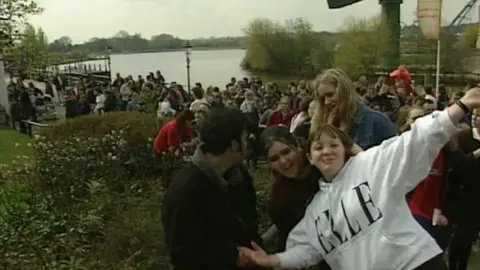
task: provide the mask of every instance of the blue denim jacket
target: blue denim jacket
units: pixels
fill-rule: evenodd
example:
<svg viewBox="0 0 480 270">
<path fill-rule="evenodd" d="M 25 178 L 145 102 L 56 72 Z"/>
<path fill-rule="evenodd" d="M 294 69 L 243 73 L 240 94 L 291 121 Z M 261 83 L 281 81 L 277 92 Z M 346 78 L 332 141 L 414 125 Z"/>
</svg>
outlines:
<svg viewBox="0 0 480 270">
<path fill-rule="evenodd" d="M 392 121 L 388 117 L 381 113 L 373 110 L 366 106 L 362 104 L 358 107 L 355 118 L 350 128 L 349 134 L 355 143 L 365 150 L 373 146 L 379 145 L 383 141 L 396 135 L 394 123 L 393 125 Z"/>
</svg>

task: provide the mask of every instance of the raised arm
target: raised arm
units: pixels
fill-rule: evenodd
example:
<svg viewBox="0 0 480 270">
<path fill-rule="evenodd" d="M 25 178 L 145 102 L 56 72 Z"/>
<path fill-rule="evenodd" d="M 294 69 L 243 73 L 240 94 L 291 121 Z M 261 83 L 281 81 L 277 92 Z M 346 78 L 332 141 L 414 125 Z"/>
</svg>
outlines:
<svg viewBox="0 0 480 270">
<path fill-rule="evenodd" d="M 391 189 L 399 198 L 404 196 L 406 192 L 416 186 L 428 173 L 433 161 L 443 147 L 458 130 L 456 126 L 468 110 L 479 106 L 480 100 L 480 93 L 479 89 L 471 89 L 461 100 L 461 105 L 455 104 L 441 112 L 436 112 L 418 119 L 412 126 L 411 130 L 391 139 L 383 142 L 380 146 L 372 148 L 362 153 L 355 159 L 355 163 L 359 166 L 367 169 L 362 170 L 364 177 L 368 179 L 373 185 L 382 186 Z"/>
</svg>

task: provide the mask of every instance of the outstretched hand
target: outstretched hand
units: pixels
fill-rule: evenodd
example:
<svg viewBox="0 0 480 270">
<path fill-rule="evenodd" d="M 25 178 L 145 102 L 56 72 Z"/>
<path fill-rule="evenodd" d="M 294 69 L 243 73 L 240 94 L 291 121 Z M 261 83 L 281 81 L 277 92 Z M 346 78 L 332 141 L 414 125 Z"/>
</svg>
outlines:
<svg viewBox="0 0 480 270">
<path fill-rule="evenodd" d="M 480 148 L 476 149 L 473 153 L 473 156 L 476 158 L 480 158 Z"/>
<path fill-rule="evenodd" d="M 480 88 L 473 88 L 469 90 L 468 90 L 461 100 L 463 103 L 469 107 L 469 109 L 480 108 Z"/>
<path fill-rule="evenodd" d="M 248 258 L 248 264 L 251 265 L 255 265 L 265 267 L 277 267 L 279 263 L 275 256 L 268 255 L 263 249 L 254 242 L 252 242 L 252 248 L 254 249 L 250 249 L 245 247 L 240 247 L 239 250 L 239 257 L 241 256 L 245 258 Z"/>
</svg>

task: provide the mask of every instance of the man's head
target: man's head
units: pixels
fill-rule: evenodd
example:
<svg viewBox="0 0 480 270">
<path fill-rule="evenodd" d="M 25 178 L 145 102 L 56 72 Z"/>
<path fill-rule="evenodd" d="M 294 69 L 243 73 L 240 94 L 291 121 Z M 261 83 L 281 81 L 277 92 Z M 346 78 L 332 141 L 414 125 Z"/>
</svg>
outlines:
<svg viewBox="0 0 480 270">
<path fill-rule="evenodd" d="M 241 111 L 235 109 L 225 108 L 212 108 L 205 117 L 199 129 L 199 136 L 202 143 L 203 143 L 201 149 L 206 155 L 210 154 L 214 156 L 222 156 L 222 160 L 231 166 L 241 161 L 246 148 L 246 142 L 247 134 L 245 126 L 246 122 L 244 116 Z"/>
</svg>

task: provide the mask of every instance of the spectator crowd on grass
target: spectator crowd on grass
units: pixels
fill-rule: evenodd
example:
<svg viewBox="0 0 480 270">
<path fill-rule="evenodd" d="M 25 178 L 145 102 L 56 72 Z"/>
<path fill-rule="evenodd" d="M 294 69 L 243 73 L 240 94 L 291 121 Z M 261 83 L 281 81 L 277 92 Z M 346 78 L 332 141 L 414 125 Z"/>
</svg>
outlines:
<svg viewBox="0 0 480 270">
<path fill-rule="evenodd" d="M 479 95 L 473 84 L 466 87 L 464 92 L 451 93 L 446 86 L 413 85 L 405 67 L 400 67 L 387 77 L 379 77 L 371 83 L 365 76 L 354 81 L 340 69 L 328 69 L 311 81 L 292 82 L 284 87 L 274 82 L 264 83 L 258 78 L 232 79 L 223 87 L 196 85 L 189 91 L 174 82 L 167 83 L 160 72 L 139 78 L 117 76 L 111 84 L 106 86 L 86 80 L 57 92 L 66 110 L 66 118 L 72 119 L 48 129 L 34 143 L 36 165 L 8 176 L 28 183 L 24 201 L 39 208 L 38 213 L 27 212 L 16 204 L 3 219 L 9 241 L 15 241 L 15 217 L 22 216 L 18 222 L 39 218 L 40 209 L 55 209 L 41 225 L 49 228 L 40 240 L 22 239 L 37 249 L 49 250 L 34 260 L 32 250 L 20 246 L 3 246 L 5 266 L 15 266 L 9 254 L 29 254 L 29 259 L 40 265 L 77 263 L 88 268 L 113 267 L 115 259 L 126 269 L 167 269 L 169 262 L 176 269 L 306 268 L 333 269 L 388 269 L 392 264 L 397 269 L 465 269 L 480 226 L 474 206 L 478 204 L 479 147 Z M 12 103 L 30 100 L 30 104 L 20 108 L 36 108 L 32 96 L 43 94 L 33 88 L 22 90 L 23 81 L 19 79 L 11 85 Z M 57 236 L 59 241 L 78 239 L 66 249 L 41 241 Z M 156 206 L 157 215 L 140 218 L 146 223 L 137 228 L 132 219 L 135 215 L 150 214 Z M 24 235 L 39 233 L 32 225 L 21 230 Z M 44 258 L 49 252 L 59 252 L 61 259 Z M 141 210 L 133 203 L 147 196 Z M 108 254 L 100 253 L 101 245 L 108 245 Z M 62 223 L 58 230 L 48 220 Z M 263 249 L 280 254 L 268 256 Z M 140 243 L 127 242 L 135 236 Z M 79 213 L 73 215 L 65 213 L 73 209 Z M 32 117 L 22 111 L 20 118 Z M 459 133 L 452 123 L 459 123 Z M 441 255 L 448 250 L 448 260 Z M 60 235 L 69 229 L 75 232 Z"/>
</svg>

